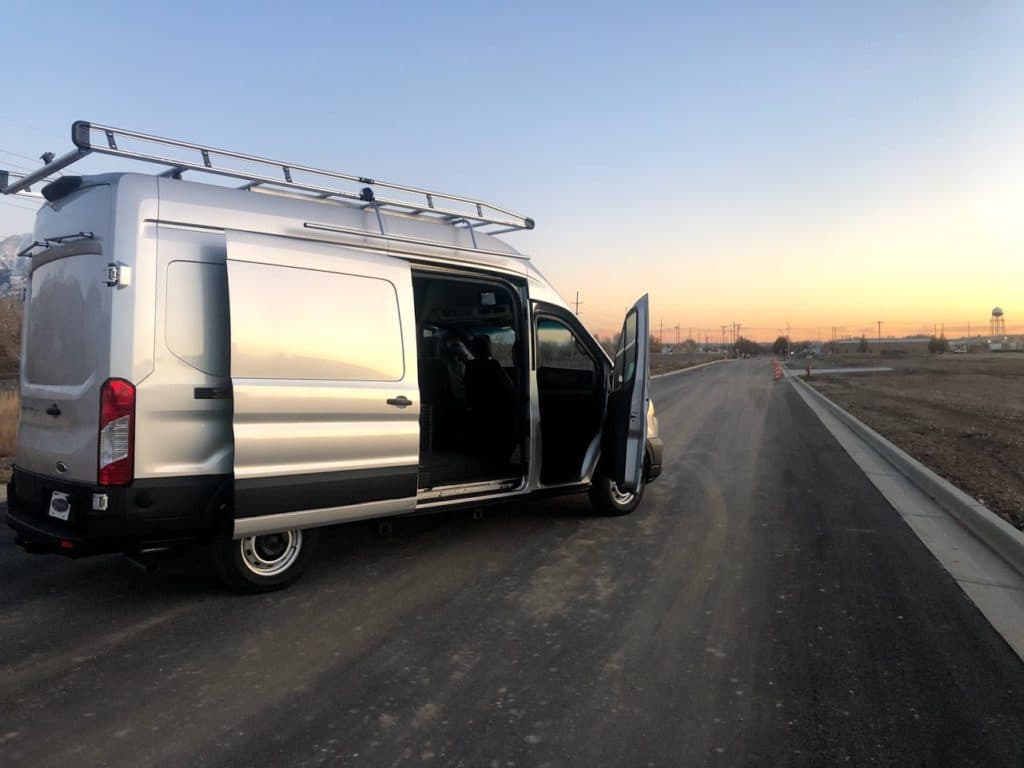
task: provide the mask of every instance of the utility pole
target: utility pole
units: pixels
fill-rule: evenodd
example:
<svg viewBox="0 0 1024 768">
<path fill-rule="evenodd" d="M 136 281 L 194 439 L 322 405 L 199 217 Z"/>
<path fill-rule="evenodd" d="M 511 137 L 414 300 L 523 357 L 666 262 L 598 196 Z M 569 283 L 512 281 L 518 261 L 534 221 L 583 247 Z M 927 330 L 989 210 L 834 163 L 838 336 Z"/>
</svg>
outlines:
<svg viewBox="0 0 1024 768">
<path fill-rule="evenodd" d="M 726 325 L 721 325 L 721 340 L 722 348 L 725 349 L 725 334 L 727 327 Z"/>
<path fill-rule="evenodd" d="M 688 331 L 687 340 L 690 341 L 694 339 L 692 331 L 692 327 L 688 327 Z"/>
<path fill-rule="evenodd" d="M 677 323 L 675 327 L 676 337 L 676 346 L 679 346 L 680 342 L 680 325 Z"/>
<path fill-rule="evenodd" d="M 578 318 L 580 314 L 579 309 L 582 302 L 580 300 L 580 295 L 579 291 L 576 291 L 575 302 L 575 314 Z"/>
<path fill-rule="evenodd" d="M 882 350 L 881 341 L 881 326 L 883 321 L 879 320 L 875 322 L 877 322 L 878 328 L 878 349 L 880 355 Z"/>
<path fill-rule="evenodd" d="M 659 345 L 663 344 L 663 316 L 660 320 L 658 341 Z"/>
</svg>

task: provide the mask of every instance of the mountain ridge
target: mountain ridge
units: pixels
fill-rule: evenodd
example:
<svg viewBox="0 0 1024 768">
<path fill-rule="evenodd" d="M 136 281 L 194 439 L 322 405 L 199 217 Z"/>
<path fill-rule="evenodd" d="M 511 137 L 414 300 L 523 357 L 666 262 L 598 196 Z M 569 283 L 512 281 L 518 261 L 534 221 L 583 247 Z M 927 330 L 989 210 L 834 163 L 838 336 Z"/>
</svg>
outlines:
<svg viewBox="0 0 1024 768">
<path fill-rule="evenodd" d="M 13 287 L 27 275 L 30 264 L 30 258 L 19 258 L 17 254 L 26 246 L 31 239 L 31 233 L 3 236 L 0 240 L 0 298 L 10 295 Z"/>
</svg>

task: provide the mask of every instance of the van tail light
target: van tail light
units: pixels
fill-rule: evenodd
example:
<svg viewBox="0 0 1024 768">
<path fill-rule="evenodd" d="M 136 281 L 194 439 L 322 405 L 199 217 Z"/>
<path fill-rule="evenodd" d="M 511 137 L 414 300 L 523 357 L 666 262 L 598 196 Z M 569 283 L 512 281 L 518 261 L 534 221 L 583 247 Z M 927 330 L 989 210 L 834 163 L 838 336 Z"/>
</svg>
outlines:
<svg viewBox="0 0 1024 768">
<path fill-rule="evenodd" d="M 125 485 L 133 482 L 134 468 L 134 441 L 135 387 L 125 379 L 112 378 L 104 382 L 101 389 L 99 435 L 98 470 L 98 481 L 100 485 Z"/>
</svg>

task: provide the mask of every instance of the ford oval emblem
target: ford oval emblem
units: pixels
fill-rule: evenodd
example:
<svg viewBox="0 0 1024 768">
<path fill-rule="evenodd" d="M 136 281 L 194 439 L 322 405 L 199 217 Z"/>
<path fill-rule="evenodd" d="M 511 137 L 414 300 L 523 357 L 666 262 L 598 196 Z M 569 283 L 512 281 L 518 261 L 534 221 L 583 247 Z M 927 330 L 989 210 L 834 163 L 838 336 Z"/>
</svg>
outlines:
<svg viewBox="0 0 1024 768">
<path fill-rule="evenodd" d="M 56 468 L 58 472 L 62 473 L 66 473 L 68 470 L 68 466 L 62 461 L 58 461 L 56 464 Z"/>
</svg>

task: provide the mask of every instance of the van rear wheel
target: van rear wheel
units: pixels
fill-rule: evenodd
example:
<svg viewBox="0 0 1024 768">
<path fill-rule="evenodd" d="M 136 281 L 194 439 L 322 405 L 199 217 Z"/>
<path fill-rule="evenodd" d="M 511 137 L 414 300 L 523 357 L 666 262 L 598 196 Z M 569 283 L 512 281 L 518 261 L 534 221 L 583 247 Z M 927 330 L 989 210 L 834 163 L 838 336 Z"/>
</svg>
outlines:
<svg viewBox="0 0 1024 768">
<path fill-rule="evenodd" d="M 245 593 L 261 593 L 283 588 L 295 582 L 304 572 L 314 557 L 319 531 L 315 529 L 293 530 L 236 539 L 232 539 L 229 532 L 220 535 L 213 545 L 213 564 L 218 577 L 223 584 L 234 591 Z"/>
<path fill-rule="evenodd" d="M 642 499 L 644 488 L 642 478 L 638 489 L 634 492 L 621 489 L 617 482 L 605 476 L 598 476 L 594 480 L 589 492 L 589 497 L 592 504 L 599 513 L 608 516 L 619 516 L 628 515 L 636 509 Z"/>
</svg>

